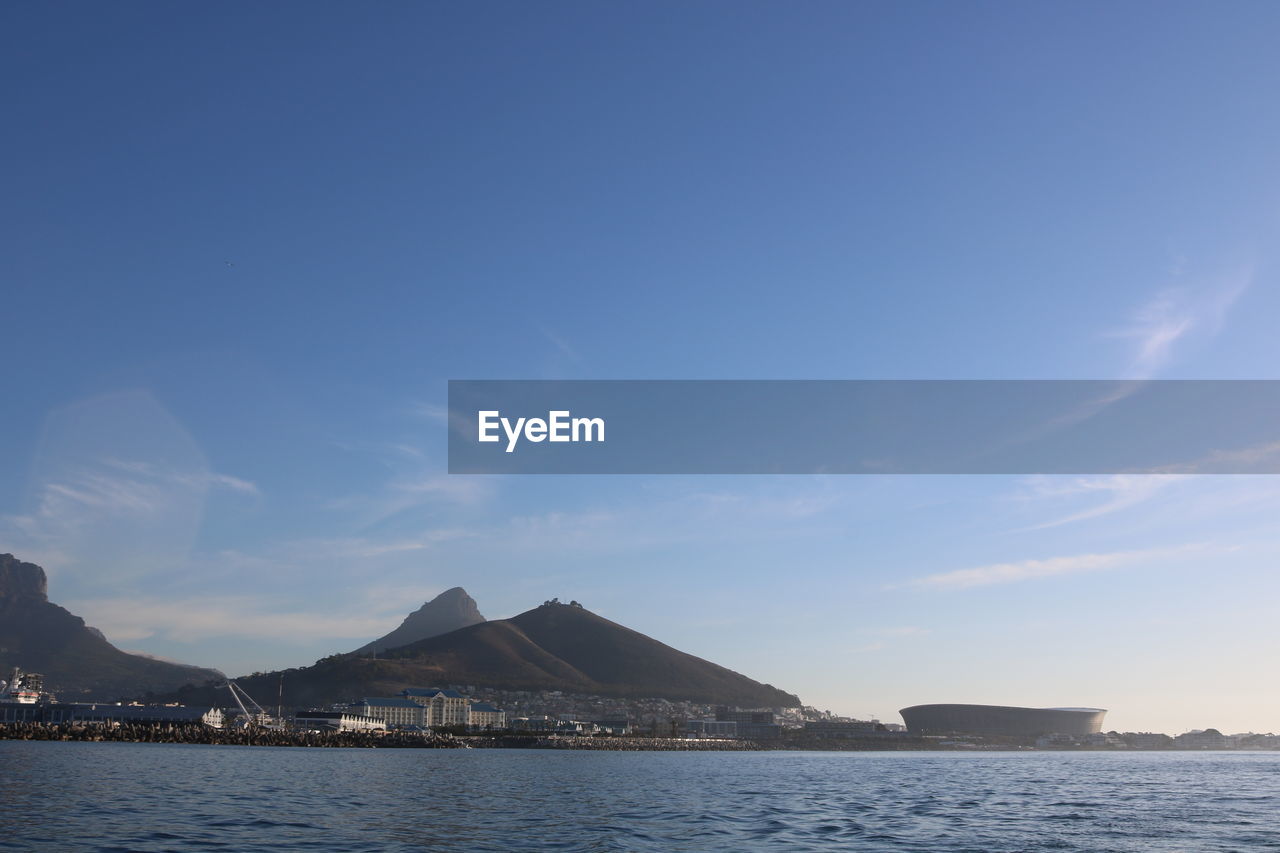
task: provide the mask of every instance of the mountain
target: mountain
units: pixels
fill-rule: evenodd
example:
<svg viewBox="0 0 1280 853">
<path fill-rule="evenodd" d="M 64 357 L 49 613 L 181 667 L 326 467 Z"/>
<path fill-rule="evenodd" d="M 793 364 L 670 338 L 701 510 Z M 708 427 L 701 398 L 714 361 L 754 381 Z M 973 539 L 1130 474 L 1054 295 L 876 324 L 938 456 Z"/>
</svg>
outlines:
<svg viewBox="0 0 1280 853">
<path fill-rule="evenodd" d="M 390 649 L 451 632 L 455 630 L 484 622 L 484 618 L 479 611 L 476 602 L 460 587 L 454 587 L 440 594 L 406 617 L 399 627 L 384 636 L 365 645 L 354 651 L 353 655 L 374 655 Z"/>
<path fill-rule="evenodd" d="M 223 677 L 219 671 L 169 662 L 121 651 L 109 643 L 98 630 L 85 625 L 84 620 L 48 600 L 46 574 L 40 566 L 19 560 L 11 554 L 0 554 L 0 678 L 7 678 L 13 667 L 44 674 L 46 688 L 65 700 L 114 700 L 149 691 L 171 691 L 187 684 L 198 684 Z"/>
<path fill-rule="evenodd" d="M 797 697 L 676 649 L 573 604 L 549 603 L 506 620 L 499 620 L 405 646 L 391 652 L 391 656 L 428 661 L 442 672 L 437 682 L 505 685 L 517 689 L 539 684 L 536 689 L 552 689 L 635 698 L 657 697 L 751 707 L 783 707 L 800 705 Z"/>
<path fill-rule="evenodd" d="M 549 603 L 509 619 L 484 622 L 386 651 L 379 659 L 340 654 L 319 661 L 313 666 L 238 679 L 237 683 L 262 702 L 282 691 L 284 704 L 296 707 L 355 701 L 364 696 L 392 695 L 410 686 L 470 685 L 521 690 L 553 690 L 627 698 L 662 698 L 746 707 L 795 707 L 801 703 L 796 696 L 678 650 L 575 605 Z M 159 698 L 197 704 L 226 701 L 212 685 Z"/>
</svg>

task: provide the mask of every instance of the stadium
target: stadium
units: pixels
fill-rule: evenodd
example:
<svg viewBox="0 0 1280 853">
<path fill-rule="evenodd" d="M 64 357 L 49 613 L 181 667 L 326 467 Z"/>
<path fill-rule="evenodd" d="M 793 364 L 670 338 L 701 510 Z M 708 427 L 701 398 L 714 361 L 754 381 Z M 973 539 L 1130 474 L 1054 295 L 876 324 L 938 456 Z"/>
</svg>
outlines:
<svg viewBox="0 0 1280 853">
<path fill-rule="evenodd" d="M 1037 708 L 960 704 L 931 704 L 908 707 L 899 711 L 910 733 L 919 735 L 960 733 L 1004 737 L 1031 737 L 1048 734 L 1061 734 L 1083 736 L 1100 732 L 1106 710 L 1091 708 Z"/>
</svg>

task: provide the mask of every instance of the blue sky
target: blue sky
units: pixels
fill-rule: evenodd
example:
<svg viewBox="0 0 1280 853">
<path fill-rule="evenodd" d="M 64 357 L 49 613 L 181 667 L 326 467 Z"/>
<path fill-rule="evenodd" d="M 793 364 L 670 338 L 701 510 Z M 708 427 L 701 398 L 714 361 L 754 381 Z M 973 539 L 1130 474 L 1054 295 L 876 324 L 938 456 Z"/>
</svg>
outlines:
<svg viewBox="0 0 1280 853">
<path fill-rule="evenodd" d="M 1280 730 L 1280 691 L 1268 676 L 1280 642 L 1274 627 L 1279 489 L 1269 477 L 458 477 L 445 474 L 444 385 L 451 378 L 1275 378 L 1280 168 L 1274 4 L 1037 3 L 225 4 L 215 7 L 67 3 L 11 6 L 0 12 L 0 79 L 4 88 L 1 301 L 0 548 L 47 566 L 52 595 L 124 647 L 239 672 L 305 663 L 384 633 L 428 596 L 461 583 L 491 618 L 512 615 L 555 595 L 840 712 L 895 720 L 897 708 L 930 700 L 1108 707 L 1118 729 Z"/>
</svg>

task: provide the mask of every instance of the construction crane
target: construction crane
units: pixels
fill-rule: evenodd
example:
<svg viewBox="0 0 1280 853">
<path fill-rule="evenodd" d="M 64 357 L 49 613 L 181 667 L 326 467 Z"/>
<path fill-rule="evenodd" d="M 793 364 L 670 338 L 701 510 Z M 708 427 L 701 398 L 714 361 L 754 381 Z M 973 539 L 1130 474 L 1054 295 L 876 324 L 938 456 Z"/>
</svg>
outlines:
<svg viewBox="0 0 1280 853">
<path fill-rule="evenodd" d="M 224 686 L 229 690 L 238 707 L 245 721 L 245 727 L 280 728 L 279 722 L 266 712 L 246 691 L 233 681 L 229 680 Z"/>
</svg>

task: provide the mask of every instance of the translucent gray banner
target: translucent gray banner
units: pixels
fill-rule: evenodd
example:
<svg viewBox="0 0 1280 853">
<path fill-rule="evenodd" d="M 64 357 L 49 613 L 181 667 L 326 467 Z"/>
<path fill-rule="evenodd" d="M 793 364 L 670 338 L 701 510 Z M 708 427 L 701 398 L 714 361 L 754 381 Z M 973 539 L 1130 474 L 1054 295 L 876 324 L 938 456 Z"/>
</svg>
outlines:
<svg viewBox="0 0 1280 853">
<path fill-rule="evenodd" d="M 677 380 L 612 381 L 454 380 L 449 382 L 449 472 L 465 474 L 1108 474 L 1121 473 L 1280 474 L 1280 380 L 1162 380 L 1158 381 L 1046 380 L 899 381 L 887 380 Z"/>
</svg>

